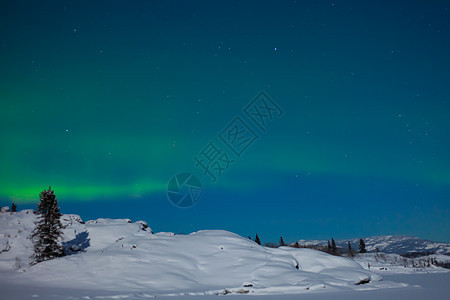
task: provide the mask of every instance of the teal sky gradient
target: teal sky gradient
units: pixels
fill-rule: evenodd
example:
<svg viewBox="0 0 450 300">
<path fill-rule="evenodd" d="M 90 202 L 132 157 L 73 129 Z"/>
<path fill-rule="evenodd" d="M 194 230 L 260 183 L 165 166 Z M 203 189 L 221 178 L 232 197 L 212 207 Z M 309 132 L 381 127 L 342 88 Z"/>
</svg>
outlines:
<svg viewBox="0 0 450 300">
<path fill-rule="evenodd" d="M 444 1 L 262 1 L 95 1 L 8 1 L 0 5 L 0 205 L 9 205 L 13 200 L 23 208 L 33 207 L 41 190 L 52 185 L 64 213 L 79 213 L 84 218 L 117 217 L 147 220 L 155 231 L 189 232 L 194 230 L 221 228 L 252 236 L 257 232 L 264 241 L 277 241 L 281 234 L 286 242 L 302 238 L 343 238 L 382 234 L 407 234 L 450 242 L 450 55 L 450 4 Z M 266 134 L 256 130 L 260 138 L 213 184 L 192 159 L 237 116 L 245 117 L 242 109 L 261 91 L 267 92 L 285 111 L 282 117 L 269 123 Z M 203 182 L 204 192 L 200 202 L 190 209 L 178 209 L 169 203 L 166 193 L 167 181 L 178 172 L 192 172 Z"/>
</svg>

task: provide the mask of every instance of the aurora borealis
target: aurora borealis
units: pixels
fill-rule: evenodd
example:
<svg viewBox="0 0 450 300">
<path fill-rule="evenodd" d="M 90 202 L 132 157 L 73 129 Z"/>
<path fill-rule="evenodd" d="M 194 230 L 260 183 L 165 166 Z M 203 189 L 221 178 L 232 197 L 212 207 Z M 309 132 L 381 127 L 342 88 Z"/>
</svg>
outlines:
<svg viewBox="0 0 450 300">
<path fill-rule="evenodd" d="M 450 38 L 450 4 L 444 1 L 247 1 L 43 1 L 4 1 L 0 8 L 0 206 L 18 203 L 19 209 L 35 207 L 39 193 L 50 185 L 55 191 L 63 213 L 77 213 L 85 220 L 102 217 L 145 219 L 155 231 L 189 232 L 202 229 L 226 229 L 245 236 L 259 234 L 263 242 L 277 241 L 281 234 L 286 242 L 304 238 L 345 238 L 386 234 L 408 234 L 450 243 Z M 246 117 L 242 109 L 261 91 L 265 91 L 284 111 L 283 116 L 270 124 L 266 133 L 258 131 L 259 139 L 214 183 L 205 177 L 193 158 L 237 116 Z M 197 205 L 180 210 L 169 203 L 166 192 L 168 180 L 178 172 L 192 172 L 203 182 L 203 196 Z"/>
</svg>

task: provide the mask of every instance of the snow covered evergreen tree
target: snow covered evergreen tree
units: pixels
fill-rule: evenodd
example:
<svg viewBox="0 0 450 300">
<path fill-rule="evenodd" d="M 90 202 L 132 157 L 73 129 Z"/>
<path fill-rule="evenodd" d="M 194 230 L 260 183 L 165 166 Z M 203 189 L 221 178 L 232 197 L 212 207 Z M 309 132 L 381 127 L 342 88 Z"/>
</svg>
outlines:
<svg viewBox="0 0 450 300">
<path fill-rule="evenodd" d="M 41 192 L 40 196 L 40 202 L 37 209 L 34 213 L 37 215 L 37 219 L 35 223 L 36 226 L 32 233 L 31 238 L 33 243 L 34 251 L 33 255 L 31 257 L 31 265 L 33 265 L 43 261 L 50 260 L 64 255 L 64 251 L 63 246 L 58 243 L 58 238 L 62 236 L 62 225 L 60 219 L 62 214 L 60 213 L 56 197 L 53 190 L 52 191 L 50 186 L 49 189 Z"/>
<path fill-rule="evenodd" d="M 359 248 L 359 252 L 361 253 L 365 253 L 367 252 L 365 248 L 365 244 L 362 238 L 360 240 Z"/>
</svg>

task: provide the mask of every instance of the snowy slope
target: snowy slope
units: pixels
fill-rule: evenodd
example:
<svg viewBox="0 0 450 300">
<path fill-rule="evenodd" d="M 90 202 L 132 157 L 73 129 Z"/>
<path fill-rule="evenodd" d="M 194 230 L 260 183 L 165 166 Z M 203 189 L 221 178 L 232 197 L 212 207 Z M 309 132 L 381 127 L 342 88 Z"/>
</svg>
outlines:
<svg viewBox="0 0 450 300">
<path fill-rule="evenodd" d="M 140 221 L 133 223 L 127 219 L 100 219 L 84 223 L 79 215 L 66 214 L 61 217 L 64 235 L 61 241 L 69 253 L 75 253 L 78 251 L 94 251 L 105 247 L 122 238 L 142 231 L 152 233 L 146 222 Z M 32 210 L 21 210 L 23 211 L 12 213 L 8 212 L 0 213 L 0 270 L 20 269 L 29 265 L 29 258 L 32 253 L 32 244 L 29 238 L 33 229 L 36 218 Z"/>
<path fill-rule="evenodd" d="M 421 238 L 403 235 L 387 235 L 385 236 L 376 236 L 363 238 L 366 246 L 366 250 L 370 252 L 375 252 L 377 248 L 380 252 L 396 254 L 404 254 L 414 252 L 429 252 L 441 254 L 445 254 L 450 253 L 450 244 L 446 243 L 429 241 Z M 350 241 L 352 248 L 357 250 L 359 246 L 359 238 L 346 240 L 337 240 L 336 245 L 347 250 L 347 243 Z M 297 242 L 301 245 L 317 245 L 326 246 L 328 241 L 322 240 L 300 240 Z"/>
<path fill-rule="evenodd" d="M 31 249 L 32 245 L 30 240 L 26 238 L 29 236 L 34 225 L 35 217 L 32 210 L 24 210 L 16 213 L 0 212 L 0 270 L 4 269 L 8 270 L 14 268 L 18 269 L 23 265 L 28 265 L 29 262 L 28 257 L 32 254 Z"/>
<path fill-rule="evenodd" d="M 31 254 L 31 241 L 27 238 L 32 230 L 35 217 L 31 210 L 14 213 L 0 213 L 0 276 L 13 283 L 26 282 L 31 285 L 84 290 L 142 292 L 153 295 L 186 294 L 195 295 L 237 293 L 268 294 L 286 294 L 325 291 L 370 289 L 384 287 L 392 287 L 400 285 L 380 282 L 381 276 L 363 268 L 356 262 L 309 249 L 297 249 L 286 247 L 275 249 L 262 247 L 250 240 L 230 232 L 218 230 L 205 230 L 186 235 L 175 235 L 171 233 L 153 233 L 146 223 L 142 221 L 133 223 L 127 219 L 118 220 L 100 219 L 84 223 L 78 215 L 64 215 L 62 219 L 65 227 L 63 244 L 72 255 L 41 263 L 32 267 L 28 267 L 28 258 Z M 363 286 L 357 283 L 371 281 Z"/>
<path fill-rule="evenodd" d="M 43 263 L 31 268 L 27 271 L 27 276 L 36 277 L 50 285 L 61 287 L 71 287 L 75 284 L 92 290 L 99 286 L 106 290 L 130 290 L 134 291 L 149 290 L 156 294 L 205 292 L 218 293 L 225 288 L 231 291 L 276 292 L 280 293 L 304 291 L 310 289 L 321 289 L 325 287 L 344 287 L 351 288 L 363 280 L 380 280 L 379 276 L 363 269 L 358 264 L 346 259 L 332 256 L 309 249 L 294 249 L 290 248 L 270 249 L 262 247 L 247 239 L 226 231 L 211 231 L 207 230 L 184 235 L 138 233 L 124 238 L 100 250 L 83 253 Z"/>
</svg>

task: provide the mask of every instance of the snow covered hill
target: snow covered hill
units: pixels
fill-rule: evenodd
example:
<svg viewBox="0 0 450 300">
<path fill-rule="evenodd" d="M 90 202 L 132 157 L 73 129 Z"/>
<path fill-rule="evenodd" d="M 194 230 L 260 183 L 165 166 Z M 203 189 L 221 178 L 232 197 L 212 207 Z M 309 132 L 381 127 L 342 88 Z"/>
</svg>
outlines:
<svg viewBox="0 0 450 300">
<path fill-rule="evenodd" d="M 62 241 L 67 253 L 72 254 L 79 252 L 100 250 L 125 237 L 143 231 L 151 234 L 152 232 L 145 221 L 140 221 L 133 223 L 128 219 L 100 219 L 93 221 L 83 222 L 79 215 L 66 214 L 61 217 L 62 225 L 65 227 L 63 231 L 65 237 Z M 32 210 L 21 210 L 23 211 L 13 213 L 9 212 L 0 213 L 0 269 L 17 269 L 26 268 L 30 263 L 29 258 L 32 253 L 32 244 L 29 238 L 33 229 L 36 218 Z"/>
<path fill-rule="evenodd" d="M 368 252 L 375 252 L 377 248 L 381 252 L 392 254 L 398 254 L 400 255 L 415 252 L 428 252 L 440 254 L 450 254 L 450 243 L 434 242 L 416 237 L 401 235 L 387 235 L 385 236 L 376 236 L 363 238 Z M 336 245 L 344 249 L 347 249 L 349 240 L 353 249 L 357 250 L 359 246 L 359 238 L 346 240 L 337 240 Z M 301 245 L 317 245 L 326 246 L 328 241 L 322 240 L 300 240 L 297 242 Z"/>
<path fill-rule="evenodd" d="M 394 283 L 382 282 L 380 276 L 363 268 L 357 263 L 345 258 L 333 256 L 315 250 L 284 247 L 273 249 L 260 246 L 248 239 L 227 231 L 217 230 L 206 230 L 192 233 L 188 235 L 176 235 L 172 233 L 153 233 L 146 223 L 142 221 L 132 223 L 129 219 L 115 220 L 105 219 L 83 222 L 78 215 L 64 215 L 62 219 L 65 227 L 63 244 L 70 255 L 28 267 L 28 258 L 31 254 L 31 242 L 28 238 L 32 230 L 35 217 L 30 209 L 15 213 L 0 213 L 0 275 L 5 282 L 25 282 L 30 285 L 87 290 L 116 291 L 151 295 L 194 295 L 240 293 L 261 294 L 287 294 L 350 290 L 359 290 L 402 286 Z"/>
</svg>

